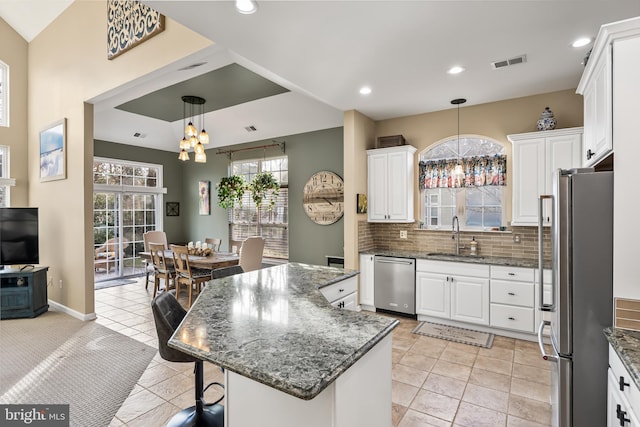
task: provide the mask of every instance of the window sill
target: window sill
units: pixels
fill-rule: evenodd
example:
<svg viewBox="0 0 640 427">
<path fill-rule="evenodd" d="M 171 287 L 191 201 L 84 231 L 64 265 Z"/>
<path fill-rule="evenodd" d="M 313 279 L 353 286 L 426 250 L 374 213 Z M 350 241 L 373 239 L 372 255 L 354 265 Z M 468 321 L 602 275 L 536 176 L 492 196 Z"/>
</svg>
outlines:
<svg viewBox="0 0 640 427">
<path fill-rule="evenodd" d="M 504 231 L 488 229 L 487 230 L 475 229 L 462 229 L 461 227 L 460 232 L 469 233 L 476 233 L 499 234 L 511 234 L 514 232 L 511 230 L 504 230 Z M 453 229 L 449 228 L 436 229 L 420 228 L 415 228 L 412 230 L 416 231 L 437 232 L 442 232 L 451 233 Z"/>
</svg>

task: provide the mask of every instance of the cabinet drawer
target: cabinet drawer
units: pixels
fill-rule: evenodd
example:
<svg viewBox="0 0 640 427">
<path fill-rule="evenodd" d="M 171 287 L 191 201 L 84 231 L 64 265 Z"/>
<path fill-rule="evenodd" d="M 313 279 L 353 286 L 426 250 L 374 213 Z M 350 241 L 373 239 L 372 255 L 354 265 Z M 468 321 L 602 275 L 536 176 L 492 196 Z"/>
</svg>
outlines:
<svg viewBox="0 0 640 427">
<path fill-rule="evenodd" d="M 357 301 L 357 294 L 354 292 L 338 300 L 332 302 L 331 305 L 339 309 L 352 310 L 352 311 L 356 310 Z"/>
<path fill-rule="evenodd" d="M 499 303 L 503 304 L 530 307 L 534 307 L 534 283 L 514 282 L 495 280 L 492 279 L 490 286 L 490 299 L 492 303 Z"/>
<path fill-rule="evenodd" d="M 618 385 L 618 389 L 622 395 L 626 397 L 629 402 L 634 409 L 640 408 L 640 392 L 633 379 L 624 366 L 618 355 L 613 348 L 609 345 L 609 365 Z M 627 386 L 623 386 L 621 391 L 619 386 L 621 378 L 623 383 L 630 384 Z"/>
<path fill-rule="evenodd" d="M 530 268 L 515 267 L 501 266 L 491 266 L 491 279 L 499 279 L 516 281 L 529 282 L 533 283 L 534 279 L 534 269 Z"/>
<path fill-rule="evenodd" d="M 431 273 L 436 273 L 448 275 L 463 276 L 478 277 L 482 278 L 489 277 L 489 265 L 482 264 L 439 261 L 416 259 L 416 271 Z"/>
<path fill-rule="evenodd" d="M 534 312 L 533 308 L 528 308 L 497 304 L 491 304 L 490 313 L 490 325 L 496 327 L 521 331 L 526 332 L 534 332 Z"/>
<path fill-rule="evenodd" d="M 350 294 L 355 292 L 357 288 L 357 277 L 355 276 L 322 288 L 320 290 L 328 301 L 331 303 L 344 297 Z"/>
</svg>

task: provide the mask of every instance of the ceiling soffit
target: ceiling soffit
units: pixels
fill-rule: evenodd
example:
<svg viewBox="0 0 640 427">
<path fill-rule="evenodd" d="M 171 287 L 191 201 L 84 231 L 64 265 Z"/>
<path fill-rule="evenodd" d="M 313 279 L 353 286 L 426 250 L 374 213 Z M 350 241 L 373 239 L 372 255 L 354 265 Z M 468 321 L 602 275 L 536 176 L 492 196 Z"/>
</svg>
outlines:
<svg viewBox="0 0 640 427">
<path fill-rule="evenodd" d="M 150 93 L 117 106 L 116 108 L 125 111 L 170 122 L 183 119 L 183 105 L 181 97 L 185 95 L 199 96 L 205 99 L 204 109 L 205 113 L 288 92 L 289 90 L 237 64 L 233 63 L 207 73 Z M 198 106 L 197 113 L 201 111 Z"/>
</svg>

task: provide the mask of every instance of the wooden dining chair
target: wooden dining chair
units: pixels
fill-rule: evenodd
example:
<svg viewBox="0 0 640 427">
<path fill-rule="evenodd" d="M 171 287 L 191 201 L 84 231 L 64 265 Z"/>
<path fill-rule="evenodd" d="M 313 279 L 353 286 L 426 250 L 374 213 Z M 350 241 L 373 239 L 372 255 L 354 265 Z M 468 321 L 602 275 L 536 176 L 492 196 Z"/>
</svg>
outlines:
<svg viewBox="0 0 640 427">
<path fill-rule="evenodd" d="M 181 285 L 187 286 L 188 290 L 188 307 L 192 305 L 194 287 L 199 294 L 202 288 L 202 284 L 207 282 L 213 278 L 210 270 L 191 267 L 188 256 L 188 248 L 185 246 L 171 245 L 172 254 L 176 273 L 175 282 L 176 294 L 176 298 L 179 298 Z"/>
<path fill-rule="evenodd" d="M 205 241 L 205 243 L 212 245 L 214 253 L 215 252 L 219 252 L 221 246 L 222 240 L 217 238 L 206 238 Z"/>
<path fill-rule="evenodd" d="M 254 237 L 249 237 L 243 241 L 239 254 L 239 264 L 244 272 L 254 271 L 262 268 L 262 260 L 265 242 L 264 238 L 260 236 L 252 236 Z"/>
<path fill-rule="evenodd" d="M 164 250 L 168 249 L 166 233 L 164 231 L 154 230 L 143 233 L 143 238 L 144 248 L 145 252 L 150 252 L 149 243 L 162 244 L 164 245 Z M 142 260 L 145 264 L 145 270 L 146 274 L 145 283 L 145 289 L 148 289 L 149 279 L 150 273 L 154 273 L 154 267 L 152 261 Z"/>
<path fill-rule="evenodd" d="M 170 289 L 170 285 L 175 279 L 176 273 L 173 267 L 167 263 L 165 255 L 165 247 L 163 244 L 153 243 L 149 243 L 149 250 L 151 253 L 151 262 L 154 269 L 154 290 L 153 297 L 155 298 L 159 290 L 160 284 L 160 280 L 163 279 L 165 286 L 165 291 Z"/>
</svg>

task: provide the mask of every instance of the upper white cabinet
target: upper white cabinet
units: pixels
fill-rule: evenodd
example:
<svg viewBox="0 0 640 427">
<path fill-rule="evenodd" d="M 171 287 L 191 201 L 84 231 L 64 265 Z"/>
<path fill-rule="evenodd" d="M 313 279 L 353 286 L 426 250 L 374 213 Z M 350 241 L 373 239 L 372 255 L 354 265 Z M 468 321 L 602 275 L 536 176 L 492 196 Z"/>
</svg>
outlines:
<svg viewBox="0 0 640 427">
<path fill-rule="evenodd" d="M 409 223 L 414 222 L 414 154 L 417 148 L 407 145 L 371 150 L 367 150 L 368 166 L 368 222 L 402 222 Z"/>
<path fill-rule="evenodd" d="M 553 176 L 557 169 L 568 169 L 580 166 L 583 127 L 537 132 L 509 135 L 508 138 L 513 145 L 513 177 L 512 218 L 511 225 L 520 226 L 537 226 L 539 209 L 538 204 L 538 196 L 553 193 Z M 544 224 L 550 224 L 551 214 L 551 205 L 544 205 Z"/>
<path fill-rule="evenodd" d="M 640 157 L 640 144 L 638 144 L 638 101 L 640 94 L 640 16 L 602 26 L 595 41 L 589 61 L 585 69 L 577 91 L 585 96 L 585 140 L 600 133 L 594 129 L 603 129 L 602 120 L 607 122 L 607 135 L 614 153 L 614 184 L 613 277 L 614 297 L 636 299 L 640 299 L 640 289 L 637 278 L 637 233 L 630 232 L 637 225 L 637 162 Z M 609 61 L 607 70 L 609 77 L 605 84 L 606 90 L 610 90 L 610 97 L 604 107 L 608 113 L 599 118 L 587 113 L 587 97 L 598 80 L 598 69 Z"/>
<path fill-rule="evenodd" d="M 603 54 L 587 64 L 593 66 L 589 72 L 585 71 L 584 77 L 578 90 L 584 97 L 584 138 L 581 162 L 582 166 L 591 166 L 595 164 L 611 152 L 613 148 L 612 131 L 612 79 L 611 75 L 612 67 L 612 57 L 611 46 L 607 46 Z"/>
</svg>

